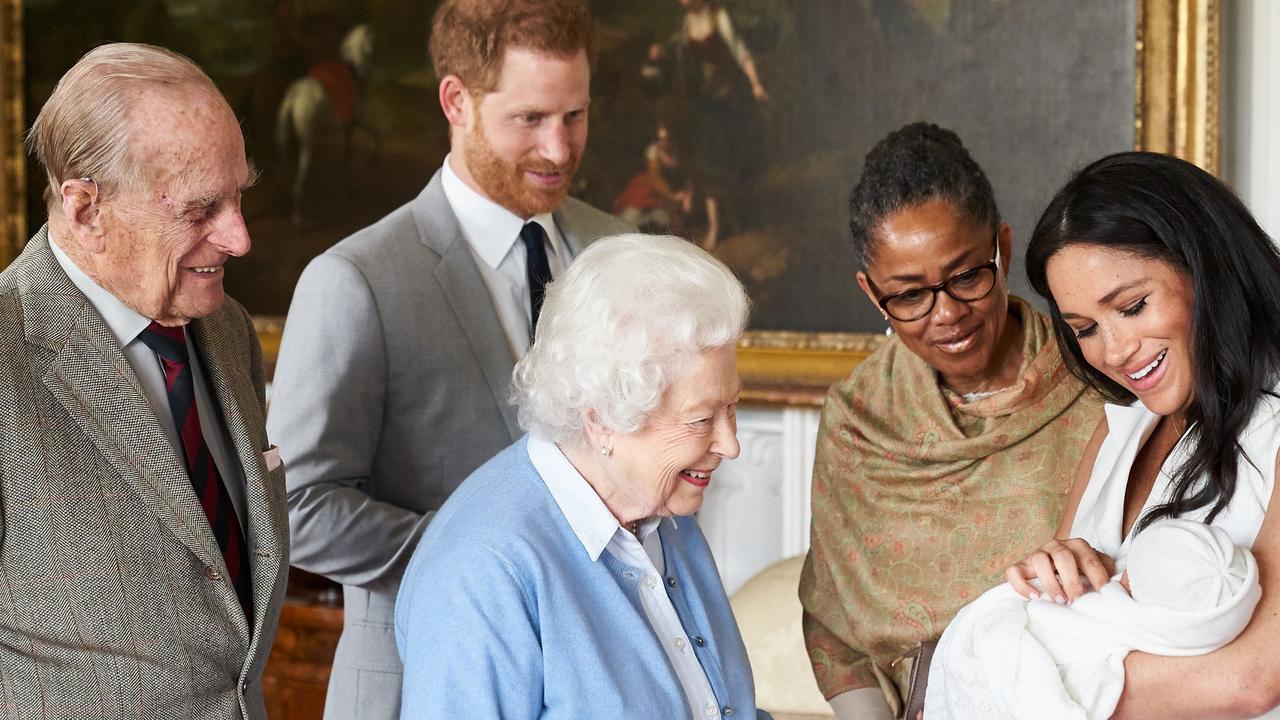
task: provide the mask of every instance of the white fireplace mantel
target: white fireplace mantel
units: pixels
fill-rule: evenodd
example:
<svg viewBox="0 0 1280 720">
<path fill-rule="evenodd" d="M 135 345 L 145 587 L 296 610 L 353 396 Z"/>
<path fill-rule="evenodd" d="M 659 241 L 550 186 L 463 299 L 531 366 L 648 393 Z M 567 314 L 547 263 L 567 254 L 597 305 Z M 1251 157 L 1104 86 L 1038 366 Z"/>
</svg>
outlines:
<svg viewBox="0 0 1280 720">
<path fill-rule="evenodd" d="M 699 521 L 714 554 L 727 591 L 731 594 L 761 569 L 781 559 L 806 552 L 809 544 L 810 492 L 815 443 L 820 413 L 818 408 L 805 406 L 741 406 L 738 411 L 738 436 L 742 451 L 737 459 L 724 462 L 714 475 L 699 516 Z"/>
</svg>

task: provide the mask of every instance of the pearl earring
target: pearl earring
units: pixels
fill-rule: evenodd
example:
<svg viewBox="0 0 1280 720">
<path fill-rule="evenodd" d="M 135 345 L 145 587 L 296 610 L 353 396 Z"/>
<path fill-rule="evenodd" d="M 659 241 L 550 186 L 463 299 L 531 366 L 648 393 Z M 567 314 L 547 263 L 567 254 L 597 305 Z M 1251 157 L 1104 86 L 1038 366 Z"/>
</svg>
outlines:
<svg viewBox="0 0 1280 720">
<path fill-rule="evenodd" d="M 601 455 L 606 456 L 611 455 L 612 449 L 606 446 L 602 446 L 599 450 Z"/>
</svg>

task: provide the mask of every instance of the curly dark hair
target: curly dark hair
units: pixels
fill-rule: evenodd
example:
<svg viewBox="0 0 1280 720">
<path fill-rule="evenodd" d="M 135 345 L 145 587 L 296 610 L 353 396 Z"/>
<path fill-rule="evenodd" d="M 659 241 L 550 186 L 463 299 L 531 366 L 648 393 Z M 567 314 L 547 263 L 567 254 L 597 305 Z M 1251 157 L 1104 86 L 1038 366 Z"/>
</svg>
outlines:
<svg viewBox="0 0 1280 720">
<path fill-rule="evenodd" d="M 1236 491 L 1238 458 L 1244 452 L 1237 441 L 1263 397 L 1270 394 L 1280 375 L 1280 255 L 1242 201 L 1225 184 L 1191 163 L 1169 156 L 1145 152 L 1125 152 L 1104 157 L 1081 170 L 1055 195 L 1036 225 L 1027 250 L 1026 267 L 1032 287 L 1047 300 L 1058 345 L 1071 372 L 1113 400 L 1132 401 L 1133 394 L 1087 362 L 1074 332 L 1064 320 L 1048 284 L 1047 264 L 1058 251 L 1073 245 L 1094 246 L 1163 262 L 1189 278 L 1193 286 L 1192 327 L 1193 400 L 1187 412 L 1187 438 L 1195 447 L 1181 462 L 1173 476 L 1173 491 L 1166 501 L 1150 509 L 1135 526 L 1140 531 L 1162 517 L 1177 517 L 1208 506 L 1207 523 L 1225 509 Z M 1275 458 L 1247 458 L 1256 468 L 1263 469 Z"/>
<path fill-rule="evenodd" d="M 993 233 L 1001 222 L 991 183 L 954 132 L 926 122 L 915 122 L 894 131 L 875 145 L 865 158 L 863 171 L 849 198 L 850 234 L 858 262 L 865 267 L 873 260 L 877 239 L 873 231 L 888 216 L 900 210 L 916 206 L 933 199 L 944 199 L 958 210 L 963 210 L 976 222 L 989 225 Z"/>
</svg>

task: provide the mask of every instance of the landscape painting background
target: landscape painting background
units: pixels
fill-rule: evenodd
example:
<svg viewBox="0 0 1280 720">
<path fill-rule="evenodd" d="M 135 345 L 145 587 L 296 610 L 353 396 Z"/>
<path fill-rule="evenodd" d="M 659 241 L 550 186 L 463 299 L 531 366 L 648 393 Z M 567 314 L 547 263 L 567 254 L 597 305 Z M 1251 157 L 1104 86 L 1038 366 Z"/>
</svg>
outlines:
<svg viewBox="0 0 1280 720">
<path fill-rule="evenodd" d="M 601 208 L 613 209 L 632 180 L 645 171 L 662 127 L 677 189 L 688 190 L 688 212 L 667 222 L 696 241 L 705 240 L 708 223 L 705 194 L 718 192 L 723 216 L 714 250 L 740 273 L 755 302 L 753 329 L 876 332 L 884 323 L 856 289 L 846 235 L 845 200 L 868 149 L 887 131 L 922 118 L 955 129 L 990 176 L 1002 210 L 1021 248 L 1040 209 L 1073 168 L 1105 153 L 1134 147 L 1136 4 L 1106 0 L 804 0 L 722 0 L 734 29 L 750 51 L 768 99 L 721 105 L 725 136 L 736 136 L 737 167 L 709 167 L 705 118 L 718 116 L 698 96 L 663 79 L 655 68 L 675 58 L 685 10 L 679 0 L 591 0 L 597 23 L 598 58 L 593 77 L 591 138 L 574 193 Z M 256 314 L 283 315 L 298 274 L 312 256 L 418 194 L 447 151 L 447 129 L 439 111 L 425 43 L 433 4 L 400 0 L 142 0 L 102 0 L 91 8 L 71 0 L 23 0 L 26 76 L 24 99 L 28 125 L 61 73 L 92 45 L 112 40 L 152 41 L 186 53 L 207 69 L 237 110 L 262 181 L 244 199 L 254 252 L 228 267 L 228 290 Z M 296 80 L 319 77 L 334 116 L 313 147 L 314 157 L 296 213 L 290 187 L 297 170 L 295 141 L 277 142 L 280 104 Z M 343 76 L 341 45 L 361 25 L 373 39 L 363 67 Z M 43 221 L 41 173 L 28 165 L 28 235 Z M 724 85 L 743 87 L 737 64 L 719 63 Z M 1026 295 L 1020 256 L 1014 258 L 1014 291 Z"/>
</svg>

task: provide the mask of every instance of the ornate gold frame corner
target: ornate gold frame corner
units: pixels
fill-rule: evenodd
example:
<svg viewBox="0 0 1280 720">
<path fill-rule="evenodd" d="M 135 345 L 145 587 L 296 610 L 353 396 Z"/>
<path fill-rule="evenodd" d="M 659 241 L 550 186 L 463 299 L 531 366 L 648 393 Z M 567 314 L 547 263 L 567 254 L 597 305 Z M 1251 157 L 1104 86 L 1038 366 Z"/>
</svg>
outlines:
<svg viewBox="0 0 1280 720">
<path fill-rule="evenodd" d="M 829 385 L 846 374 L 888 339 L 882 335 L 863 333 L 819 333 L 788 331 L 749 331 L 740 342 L 737 353 L 739 368 L 744 384 L 741 398 L 746 402 L 797 405 L 821 405 Z"/>
<path fill-rule="evenodd" d="M 1220 63 L 1222 8 L 1220 0 L 1139 0 L 1137 21 L 1134 125 L 1136 149 L 1170 154 L 1191 161 L 1215 175 L 1220 171 L 1220 95 L 1222 82 Z"/>
<path fill-rule="evenodd" d="M 1172 154 L 1189 160 L 1216 174 L 1221 160 L 1219 128 L 1221 0 L 1136 0 L 1134 148 Z M 885 340 L 881 336 L 858 333 L 813 333 L 786 331 L 750 331 L 743 337 L 738 353 L 746 401 L 808 405 L 820 404 L 828 385 L 846 374 Z M 22 0 L 0 0 L 0 163 L 0 268 L 12 260 L 25 240 L 25 165 L 20 139 L 24 124 L 22 85 L 23 79 Z M 261 317 L 256 319 L 268 367 L 273 366 L 283 327 L 282 317 Z"/>
<path fill-rule="evenodd" d="M 271 378 L 274 374 L 276 359 L 278 355 L 284 327 L 285 316 L 255 315 L 253 320 L 263 354 L 266 377 Z"/>
<path fill-rule="evenodd" d="M 21 139 L 24 127 L 23 88 L 23 61 L 22 0 L 0 0 L 0 268 L 6 267 L 17 254 L 26 236 L 25 165 Z"/>
</svg>

